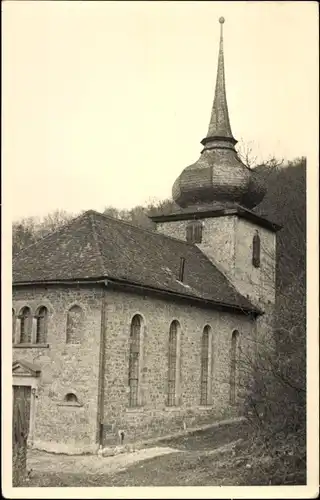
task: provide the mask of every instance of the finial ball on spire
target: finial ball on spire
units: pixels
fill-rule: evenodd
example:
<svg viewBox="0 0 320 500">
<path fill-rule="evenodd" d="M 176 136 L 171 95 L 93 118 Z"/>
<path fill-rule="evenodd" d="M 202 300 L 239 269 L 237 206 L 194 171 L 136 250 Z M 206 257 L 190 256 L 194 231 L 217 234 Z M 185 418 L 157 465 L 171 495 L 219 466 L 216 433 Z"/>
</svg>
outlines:
<svg viewBox="0 0 320 500">
<path fill-rule="evenodd" d="M 219 19 L 219 23 L 222 24 L 225 22 L 225 18 L 224 17 L 220 17 Z"/>
</svg>

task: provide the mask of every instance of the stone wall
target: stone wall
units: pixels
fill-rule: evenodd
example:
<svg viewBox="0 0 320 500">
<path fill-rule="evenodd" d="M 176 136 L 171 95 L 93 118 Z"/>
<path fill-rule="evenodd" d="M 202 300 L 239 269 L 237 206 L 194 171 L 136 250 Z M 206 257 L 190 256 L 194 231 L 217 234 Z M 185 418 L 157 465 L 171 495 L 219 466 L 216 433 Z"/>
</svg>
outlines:
<svg viewBox="0 0 320 500">
<path fill-rule="evenodd" d="M 258 305 L 260 303 L 264 304 L 275 303 L 275 289 L 276 237 L 274 232 L 258 226 L 242 218 L 238 218 L 235 227 L 235 241 L 234 264 L 234 270 L 232 280 L 237 289 L 244 295 L 249 296 L 252 301 Z M 260 237 L 261 245 L 260 267 L 257 268 L 252 265 L 252 248 L 253 238 L 256 231 L 258 231 Z"/>
<path fill-rule="evenodd" d="M 105 356 L 105 373 L 104 412 L 103 421 L 105 425 L 103 445 L 113 444 L 117 439 L 119 429 L 125 432 L 125 442 L 171 433 L 184 428 L 209 423 L 241 414 L 241 405 L 232 407 L 229 402 L 230 350 L 232 332 L 236 329 L 240 331 L 242 347 L 246 353 L 253 352 L 255 337 L 255 322 L 246 316 L 198 308 L 184 303 L 175 303 L 165 300 L 108 290 L 106 295 Z M 129 358 L 129 340 L 131 320 L 136 313 L 143 317 L 143 342 L 141 350 L 141 406 L 137 408 L 129 408 L 128 380 Z M 180 404 L 176 407 L 167 407 L 168 343 L 170 322 L 178 320 L 181 327 L 181 361 Z M 212 362 L 211 369 L 212 405 L 200 407 L 200 357 L 202 332 L 205 325 L 210 325 L 212 330 Z"/>
<path fill-rule="evenodd" d="M 200 219 L 203 227 L 201 244 L 196 244 L 210 260 L 224 273 L 231 276 L 234 272 L 235 258 L 235 230 L 237 219 L 234 215 L 229 216 Z M 189 222 L 188 220 L 182 220 L 180 221 L 170 221 L 161 223 L 157 223 L 157 231 L 161 233 L 186 241 L 186 227 Z"/>
<path fill-rule="evenodd" d="M 101 322 L 103 318 L 104 354 L 102 378 L 104 385 L 101 420 L 103 424 L 103 446 L 119 442 L 118 431 L 123 430 L 126 442 L 169 434 L 182 430 L 186 427 L 193 427 L 237 416 L 242 413 L 242 400 L 239 396 L 238 405 L 230 406 L 230 356 L 231 336 L 234 329 L 240 332 L 242 349 L 248 354 L 254 352 L 256 337 L 256 322 L 247 316 L 201 308 L 182 303 L 106 289 L 84 287 L 72 288 L 52 286 L 45 288 L 16 288 L 13 293 L 13 307 L 17 313 L 24 306 L 29 306 L 33 312 L 42 304 L 49 309 L 48 347 L 43 346 L 13 347 L 14 359 L 27 360 L 41 367 L 41 375 L 36 408 L 34 445 L 52 451 L 68 451 L 76 448 L 80 451 L 96 451 L 98 405 Z M 129 366 L 129 341 L 131 321 L 135 313 L 143 317 L 143 335 L 140 368 L 140 404 L 138 408 L 129 408 L 128 378 Z M 167 407 L 168 346 L 169 326 L 174 319 L 180 322 L 180 401 L 176 407 Z M 212 361 L 210 371 L 212 400 L 210 405 L 200 407 L 200 395 L 201 337 L 206 324 L 212 328 Z M 84 309 L 84 325 L 81 343 L 77 345 L 66 344 L 66 325 L 67 311 L 72 304 L 77 304 Z M 64 396 L 70 392 L 75 393 L 81 406 L 64 405 Z"/>
<path fill-rule="evenodd" d="M 207 256 L 230 280 L 244 296 L 249 296 L 252 301 L 257 304 L 261 303 L 275 302 L 275 252 L 276 238 L 273 232 L 235 215 L 224 216 L 201 219 L 203 225 L 202 242 L 197 245 Z M 162 233 L 179 239 L 186 240 L 186 226 L 189 221 L 183 220 L 181 221 L 170 221 L 157 224 L 157 230 Z M 252 240 L 257 229 L 261 240 L 261 264 L 259 268 L 255 268 L 252 264 Z"/>
<path fill-rule="evenodd" d="M 17 344 L 13 347 L 13 359 L 25 360 L 38 365 L 41 369 L 41 377 L 36 402 L 35 428 L 34 443 L 47 448 L 53 443 L 69 446 L 81 446 L 92 445 L 96 438 L 100 334 L 101 330 L 101 289 L 90 287 L 72 288 L 52 286 L 47 288 L 19 287 L 13 289 L 13 307 L 17 315 L 22 307 L 29 306 L 33 314 L 40 305 L 47 306 L 49 313 L 47 339 L 47 346 L 41 346 L 33 345 L 21 347 Z M 84 312 L 84 321 L 79 344 L 66 344 L 66 333 L 67 311 L 74 304 L 80 305 Z M 73 406 L 64 402 L 64 398 L 67 393 L 75 393 L 78 399 L 80 406 Z"/>
<path fill-rule="evenodd" d="M 271 341 L 273 332 L 275 293 L 276 234 L 273 232 L 236 215 L 225 216 L 200 219 L 203 224 L 202 241 L 198 246 L 207 256 L 229 279 L 241 294 L 247 297 L 256 305 L 263 310 L 265 314 L 257 320 L 257 328 L 260 342 L 266 344 Z M 186 226 L 189 221 L 183 220 L 181 221 L 170 221 L 157 224 L 157 230 L 163 234 L 185 240 L 186 236 Z M 261 242 L 261 252 L 260 267 L 256 268 L 252 263 L 252 249 L 253 237 L 257 229 Z"/>
</svg>

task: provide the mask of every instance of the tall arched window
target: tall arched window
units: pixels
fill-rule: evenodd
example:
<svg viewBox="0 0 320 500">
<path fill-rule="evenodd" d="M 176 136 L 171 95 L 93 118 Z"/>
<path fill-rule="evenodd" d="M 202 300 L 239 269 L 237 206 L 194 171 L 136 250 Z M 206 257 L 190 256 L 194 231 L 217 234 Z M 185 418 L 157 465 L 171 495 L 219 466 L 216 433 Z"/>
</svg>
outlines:
<svg viewBox="0 0 320 500">
<path fill-rule="evenodd" d="M 36 343 L 42 344 L 46 343 L 47 331 L 47 329 L 48 311 L 46 307 L 42 306 L 37 311 L 35 316 L 36 318 Z"/>
<path fill-rule="evenodd" d="M 14 345 L 15 341 L 16 325 L 16 318 L 15 311 L 12 307 L 12 342 Z"/>
<path fill-rule="evenodd" d="M 239 339 L 239 333 L 236 329 L 232 334 L 231 343 L 230 369 L 230 401 L 232 405 L 236 402 L 237 390 L 238 361 Z"/>
<path fill-rule="evenodd" d="M 170 324 L 169 339 L 168 366 L 168 400 L 167 402 L 168 406 L 175 406 L 177 403 L 177 373 L 179 369 L 178 348 L 178 340 L 179 323 L 175 320 Z"/>
<path fill-rule="evenodd" d="M 82 330 L 83 322 L 83 312 L 80 306 L 74 305 L 69 310 L 67 314 L 67 321 L 66 342 L 68 343 L 75 344 L 79 344 L 81 339 Z"/>
<path fill-rule="evenodd" d="M 139 397 L 138 399 L 139 391 L 140 352 L 141 348 L 140 344 L 141 336 L 141 331 L 142 321 L 140 315 L 135 315 L 132 320 L 131 324 L 130 335 L 130 341 L 129 364 L 129 406 L 134 407 L 138 406 L 139 402 Z"/>
<path fill-rule="evenodd" d="M 32 327 L 31 316 L 31 312 L 29 308 L 28 307 L 24 307 L 21 311 L 19 315 L 20 323 L 20 343 L 31 343 L 31 335 Z"/>
<path fill-rule="evenodd" d="M 210 328 L 207 324 L 203 330 L 201 346 L 201 377 L 200 400 L 200 405 L 208 405 L 209 373 L 209 346 Z"/>
<path fill-rule="evenodd" d="M 258 234 L 257 230 L 253 238 L 252 249 L 252 263 L 254 267 L 259 268 L 260 266 L 260 259 L 261 245 L 259 233 Z"/>
<path fill-rule="evenodd" d="M 195 220 L 189 222 L 186 227 L 186 238 L 187 242 L 194 243 L 201 243 L 202 241 L 202 224 L 200 220 Z"/>
</svg>

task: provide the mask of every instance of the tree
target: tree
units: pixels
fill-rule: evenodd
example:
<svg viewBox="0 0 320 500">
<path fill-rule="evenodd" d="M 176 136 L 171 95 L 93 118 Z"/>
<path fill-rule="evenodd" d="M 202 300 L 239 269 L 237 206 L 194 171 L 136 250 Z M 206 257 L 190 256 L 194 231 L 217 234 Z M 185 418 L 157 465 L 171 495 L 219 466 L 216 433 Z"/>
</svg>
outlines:
<svg viewBox="0 0 320 500">
<path fill-rule="evenodd" d="M 256 168 L 258 166 L 263 167 L 265 173 L 267 171 L 272 171 L 278 167 L 282 166 L 284 163 L 284 159 L 277 159 L 274 155 L 270 155 L 266 158 L 260 159 L 260 161 L 257 153 L 257 149 L 253 141 L 249 142 L 245 142 L 242 138 L 237 144 L 236 148 L 238 155 L 243 163 L 249 168 L 252 169 Z"/>
<path fill-rule="evenodd" d="M 12 228 L 12 251 L 14 256 L 22 250 L 39 240 L 41 238 L 61 228 L 65 224 L 71 221 L 74 215 L 63 210 L 55 210 L 55 211 L 45 216 L 42 221 L 37 217 L 33 217 L 23 218 L 13 223 Z"/>
<path fill-rule="evenodd" d="M 276 265 L 277 273 L 276 285 L 275 335 L 276 348 L 273 352 L 262 341 L 259 345 L 255 356 L 251 357 L 243 353 L 242 360 L 243 384 L 246 396 L 246 413 L 255 431 L 252 435 L 253 442 L 252 453 L 263 453 L 268 456 L 277 457 L 277 469 L 274 473 L 273 484 L 283 484 L 287 482 L 299 484 L 305 482 L 306 466 L 306 163 L 305 158 L 299 158 L 283 167 L 274 169 L 268 176 L 268 193 L 256 211 L 283 225 L 277 236 Z"/>
</svg>

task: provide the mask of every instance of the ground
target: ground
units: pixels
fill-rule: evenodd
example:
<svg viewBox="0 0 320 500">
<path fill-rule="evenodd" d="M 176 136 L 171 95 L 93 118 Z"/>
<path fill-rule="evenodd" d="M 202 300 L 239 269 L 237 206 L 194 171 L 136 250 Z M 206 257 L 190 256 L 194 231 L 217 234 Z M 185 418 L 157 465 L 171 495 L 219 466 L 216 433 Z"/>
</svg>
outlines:
<svg viewBox="0 0 320 500">
<path fill-rule="evenodd" d="M 277 462 L 266 455 L 258 460 L 253 458 L 251 453 L 250 428 L 244 423 L 237 424 L 209 429 L 173 439 L 162 441 L 155 446 L 151 444 L 147 447 L 133 453 L 123 454 L 112 457 L 56 455 L 33 450 L 29 453 L 28 462 L 28 468 L 30 472 L 27 486 L 57 486 L 61 487 L 66 486 L 184 486 L 225 486 L 275 484 L 272 479 L 278 466 Z M 297 483 L 297 478 L 290 484 L 303 484 L 303 481 Z"/>
</svg>

